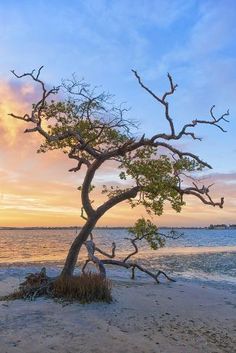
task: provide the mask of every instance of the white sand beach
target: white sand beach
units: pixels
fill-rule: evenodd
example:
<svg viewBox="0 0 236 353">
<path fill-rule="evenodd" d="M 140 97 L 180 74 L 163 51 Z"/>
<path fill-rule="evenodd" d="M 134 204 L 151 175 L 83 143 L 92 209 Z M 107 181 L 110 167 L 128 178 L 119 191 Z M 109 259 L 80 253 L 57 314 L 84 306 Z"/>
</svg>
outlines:
<svg viewBox="0 0 236 353">
<path fill-rule="evenodd" d="M 110 304 L 96 303 L 83 305 L 76 303 L 63 305 L 52 300 L 41 298 L 31 302 L 19 300 L 12 302 L 0 302 L 0 353 L 46 353 L 50 352 L 67 353 L 157 353 L 235 353 L 236 341 L 236 297 L 234 292 L 224 289 L 217 289 L 204 285 L 180 282 L 157 285 L 150 282 L 129 281 L 125 282 L 115 281 L 113 287 L 114 302 Z M 0 282 L 0 295 L 6 294 L 19 283 L 14 279 L 7 278 Z"/>
</svg>

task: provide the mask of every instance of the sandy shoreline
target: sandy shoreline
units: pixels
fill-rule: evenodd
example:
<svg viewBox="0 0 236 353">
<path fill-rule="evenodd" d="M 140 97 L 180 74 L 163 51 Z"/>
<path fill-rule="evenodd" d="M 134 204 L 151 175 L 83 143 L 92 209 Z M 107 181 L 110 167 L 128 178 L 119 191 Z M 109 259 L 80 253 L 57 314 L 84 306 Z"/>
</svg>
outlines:
<svg viewBox="0 0 236 353">
<path fill-rule="evenodd" d="M 113 286 L 114 303 L 110 304 L 97 303 L 86 305 L 77 304 L 63 305 L 48 299 L 39 299 L 33 302 L 26 301 L 0 302 L 0 353 L 44 353 L 56 351 L 60 353 L 70 353 L 74 352 L 85 353 L 121 353 L 125 352 L 150 353 L 159 352 L 172 353 L 221 353 L 225 352 L 232 353 L 236 346 L 236 301 L 235 294 L 227 290 L 220 290 L 203 285 L 189 284 L 181 282 L 157 285 L 150 282 L 144 283 L 133 281 L 122 282 L 117 280 Z M 5 294 L 17 285 L 17 278 L 7 278 L 0 282 L 0 295 Z"/>
</svg>

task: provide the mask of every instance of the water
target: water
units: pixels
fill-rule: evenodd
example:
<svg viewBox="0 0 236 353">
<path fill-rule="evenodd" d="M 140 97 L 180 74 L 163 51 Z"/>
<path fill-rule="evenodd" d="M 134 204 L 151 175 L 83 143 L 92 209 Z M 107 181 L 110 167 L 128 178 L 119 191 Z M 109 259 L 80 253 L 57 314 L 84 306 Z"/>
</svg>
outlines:
<svg viewBox="0 0 236 353">
<path fill-rule="evenodd" d="M 140 250 L 138 255 L 134 259 L 153 270 L 163 269 L 173 276 L 187 279 L 206 280 L 212 282 L 236 285 L 236 229 L 226 230 L 186 229 L 179 231 L 184 233 L 178 240 L 167 240 L 166 247 L 156 251 L 151 250 L 144 241 L 140 245 Z M 16 230 L 0 230 L 0 277 L 7 273 L 24 274 L 27 269 L 32 271 L 40 266 L 47 266 L 51 272 L 55 272 L 62 267 L 68 250 L 76 234 L 76 229 L 53 229 L 49 230 L 45 229 L 23 230 L 18 229 Z M 129 240 L 125 240 L 129 235 L 126 229 L 98 229 L 94 231 L 94 237 L 97 245 L 108 252 L 111 252 L 111 243 L 115 240 L 117 247 L 117 257 L 120 259 L 124 258 L 133 248 Z M 126 277 L 130 274 L 125 270 L 116 268 L 108 271 L 111 275 Z M 86 259 L 86 251 L 83 249 L 80 256 L 78 265 Z M 163 234 L 168 230 L 162 230 Z M 139 274 L 140 278 L 145 275 Z"/>
</svg>

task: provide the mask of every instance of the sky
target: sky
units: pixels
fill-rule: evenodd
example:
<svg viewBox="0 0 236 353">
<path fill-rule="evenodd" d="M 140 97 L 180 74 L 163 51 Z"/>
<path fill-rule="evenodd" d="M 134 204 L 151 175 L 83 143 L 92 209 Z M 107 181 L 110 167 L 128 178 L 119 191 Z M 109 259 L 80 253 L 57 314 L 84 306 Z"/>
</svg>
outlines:
<svg viewBox="0 0 236 353">
<path fill-rule="evenodd" d="M 227 134 L 209 125 L 196 130 L 202 138 L 202 142 L 185 139 L 180 147 L 195 153 L 212 165 L 213 169 L 205 172 L 204 177 L 209 183 L 213 183 L 212 192 L 216 200 L 225 195 L 225 206 L 222 210 L 203 205 L 197 200 L 186 198 L 187 205 L 178 215 L 167 206 L 164 215 L 153 219 L 156 224 L 171 226 L 205 226 L 211 223 L 236 223 L 235 213 L 236 203 L 236 110 L 235 103 L 236 81 L 236 2 L 232 0 L 169 0 L 118 0 L 89 0 L 83 1 L 47 0 L 9 0 L 0 2 L 0 226 L 46 226 L 81 225 L 80 212 L 80 197 L 77 187 L 81 184 L 82 175 L 69 173 L 68 169 L 74 165 L 61 153 L 36 154 L 41 139 L 33 134 L 23 134 L 25 123 L 11 119 L 7 113 L 23 113 L 28 111 L 36 96 L 36 89 L 29 80 L 20 81 L 14 78 L 10 70 L 22 73 L 44 65 L 42 77 L 49 87 L 60 83 L 62 78 L 68 78 L 74 73 L 88 82 L 114 94 L 117 102 L 125 102 L 130 109 L 128 113 L 130 118 L 140 121 L 139 129 L 148 135 L 168 130 L 161 108 L 140 88 L 131 71 L 135 69 L 139 72 L 146 84 L 156 92 L 163 93 L 168 86 L 166 75 L 169 71 L 178 85 L 176 93 L 170 100 L 170 109 L 177 128 L 197 118 L 208 118 L 211 105 L 216 104 L 215 112 L 218 116 L 230 108 L 230 124 L 224 123 Z M 130 210 L 127 204 L 123 203 L 110 211 L 97 225 L 104 226 L 132 225 L 136 218 L 145 214 L 143 209 Z M 114 181 L 116 170 L 108 166 L 96 176 L 97 186 Z M 94 197 L 97 203 L 102 202 L 98 187 Z"/>
</svg>

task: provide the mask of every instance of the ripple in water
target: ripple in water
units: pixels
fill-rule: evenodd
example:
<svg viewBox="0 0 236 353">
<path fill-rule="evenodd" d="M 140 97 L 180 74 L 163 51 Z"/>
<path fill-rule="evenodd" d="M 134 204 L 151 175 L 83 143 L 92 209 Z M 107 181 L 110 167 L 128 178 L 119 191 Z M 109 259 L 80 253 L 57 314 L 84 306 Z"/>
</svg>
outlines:
<svg viewBox="0 0 236 353">
<path fill-rule="evenodd" d="M 141 244 L 139 258 L 143 264 L 154 269 L 163 269 L 175 276 L 180 275 L 186 278 L 201 278 L 218 281 L 227 281 L 231 283 L 236 283 L 236 230 L 217 230 L 195 229 L 179 230 L 184 232 L 184 236 L 177 240 L 168 240 L 166 248 L 156 251 L 151 251 L 144 242 Z M 0 265 L 3 270 L 7 265 L 24 266 L 42 265 L 47 264 L 53 267 L 61 267 L 67 254 L 70 245 L 75 237 L 75 230 L 69 229 L 57 230 L 53 229 L 49 230 L 42 229 L 32 230 L 21 230 L 0 230 Z M 93 232 L 98 245 L 109 252 L 110 245 L 114 240 L 117 245 L 117 253 L 121 259 L 133 248 L 124 238 L 128 236 L 127 229 L 98 229 Z M 86 258 L 86 253 L 84 249 L 80 255 L 80 262 Z"/>
</svg>

